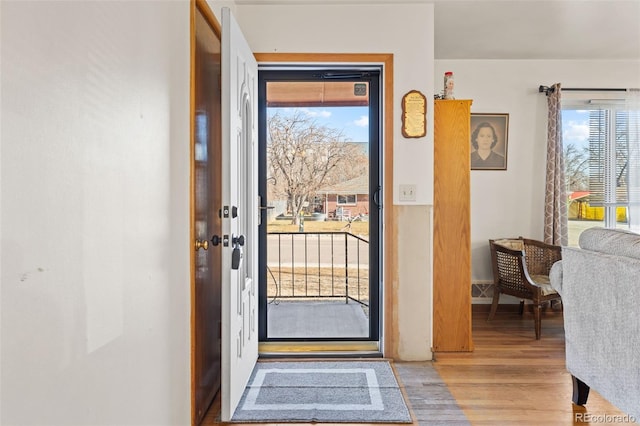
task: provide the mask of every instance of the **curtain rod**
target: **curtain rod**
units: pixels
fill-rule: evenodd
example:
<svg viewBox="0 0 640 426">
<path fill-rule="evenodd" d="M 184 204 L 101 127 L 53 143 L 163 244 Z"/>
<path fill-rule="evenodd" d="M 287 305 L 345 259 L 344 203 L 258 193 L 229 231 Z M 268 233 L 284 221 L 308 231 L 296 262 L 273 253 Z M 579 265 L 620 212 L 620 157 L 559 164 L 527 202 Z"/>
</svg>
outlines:
<svg viewBox="0 0 640 426">
<path fill-rule="evenodd" d="M 566 88 L 562 87 L 561 90 L 564 91 L 597 91 L 618 92 L 625 92 L 628 90 L 625 88 Z M 540 85 L 538 90 L 540 94 L 544 92 L 546 96 L 554 92 L 554 88 L 548 86 Z"/>
</svg>

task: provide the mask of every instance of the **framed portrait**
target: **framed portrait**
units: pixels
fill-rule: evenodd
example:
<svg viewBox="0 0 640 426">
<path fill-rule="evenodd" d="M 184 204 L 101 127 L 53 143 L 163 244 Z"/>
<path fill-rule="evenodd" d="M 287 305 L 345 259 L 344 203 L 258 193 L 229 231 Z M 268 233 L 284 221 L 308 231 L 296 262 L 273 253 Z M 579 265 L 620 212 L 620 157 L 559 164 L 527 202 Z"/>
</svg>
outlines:
<svg viewBox="0 0 640 426">
<path fill-rule="evenodd" d="M 508 130 L 509 113 L 471 113 L 470 125 L 471 137 L 470 143 L 471 157 L 471 170 L 507 170 L 507 164 Z"/>
</svg>

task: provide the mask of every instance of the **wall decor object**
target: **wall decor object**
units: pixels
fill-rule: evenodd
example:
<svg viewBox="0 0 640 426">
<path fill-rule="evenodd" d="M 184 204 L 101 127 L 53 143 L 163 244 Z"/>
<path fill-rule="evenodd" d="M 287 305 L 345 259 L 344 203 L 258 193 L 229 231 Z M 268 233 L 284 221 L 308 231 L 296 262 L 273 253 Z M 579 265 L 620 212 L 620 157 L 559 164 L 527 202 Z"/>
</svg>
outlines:
<svg viewBox="0 0 640 426">
<path fill-rule="evenodd" d="M 418 138 L 426 136 L 426 96 L 417 90 L 412 90 L 404 95 L 402 99 L 402 133 L 405 138 Z"/>
<path fill-rule="evenodd" d="M 470 125 L 471 135 L 470 142 L 471 148 L 470 158 L 471 170 L 507 170 L 507 164 L 508 129 L 509 113 L 471 113 Z"/>
</svg>

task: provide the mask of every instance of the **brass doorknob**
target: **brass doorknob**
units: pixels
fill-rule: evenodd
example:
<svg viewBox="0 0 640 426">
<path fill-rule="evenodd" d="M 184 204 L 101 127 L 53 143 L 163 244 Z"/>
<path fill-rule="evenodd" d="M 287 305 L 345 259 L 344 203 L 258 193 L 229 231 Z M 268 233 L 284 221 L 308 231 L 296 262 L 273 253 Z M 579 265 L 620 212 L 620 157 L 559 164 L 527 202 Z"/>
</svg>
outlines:
<svg viewBox="0 0 640 426">
<path fill-rule="evenodd" d="M 209 241 L 207 240 L 197 240 L 196 238 L 195 243 L 195 251 L 197 251 L 200 249 L 208 250 L 209 245 Z"/>
</svg>

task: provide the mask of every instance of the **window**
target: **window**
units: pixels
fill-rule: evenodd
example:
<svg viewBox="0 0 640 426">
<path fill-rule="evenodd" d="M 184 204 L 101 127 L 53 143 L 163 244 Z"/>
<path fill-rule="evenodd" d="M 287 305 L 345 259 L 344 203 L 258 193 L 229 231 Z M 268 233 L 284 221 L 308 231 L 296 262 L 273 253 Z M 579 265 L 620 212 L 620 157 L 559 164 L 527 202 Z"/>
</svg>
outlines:
<svg viewBox="0 0 640 426">
<path fill-rule="evenodd" d="M 585 229 L 595 226 L 632 229 L 637 231 L 639 222 L 640 181 L 637 177 L 640 173 L 640 130 L 640 112 L 636 106 L 631 107 L 622 99 L 603 99 L 571 100 L 563 103 L 562 119 L 568 200 L 569 232 L 569 245 L 577 245 L 580 233 Z"/>
<path fill-rule="evenodd" d="M 355 194 L 352 194 L 348 195 L 337 195 L 337 204 L 340 205 L 356 205 L 357 199 L 357 198 Z"/>
</svg>

